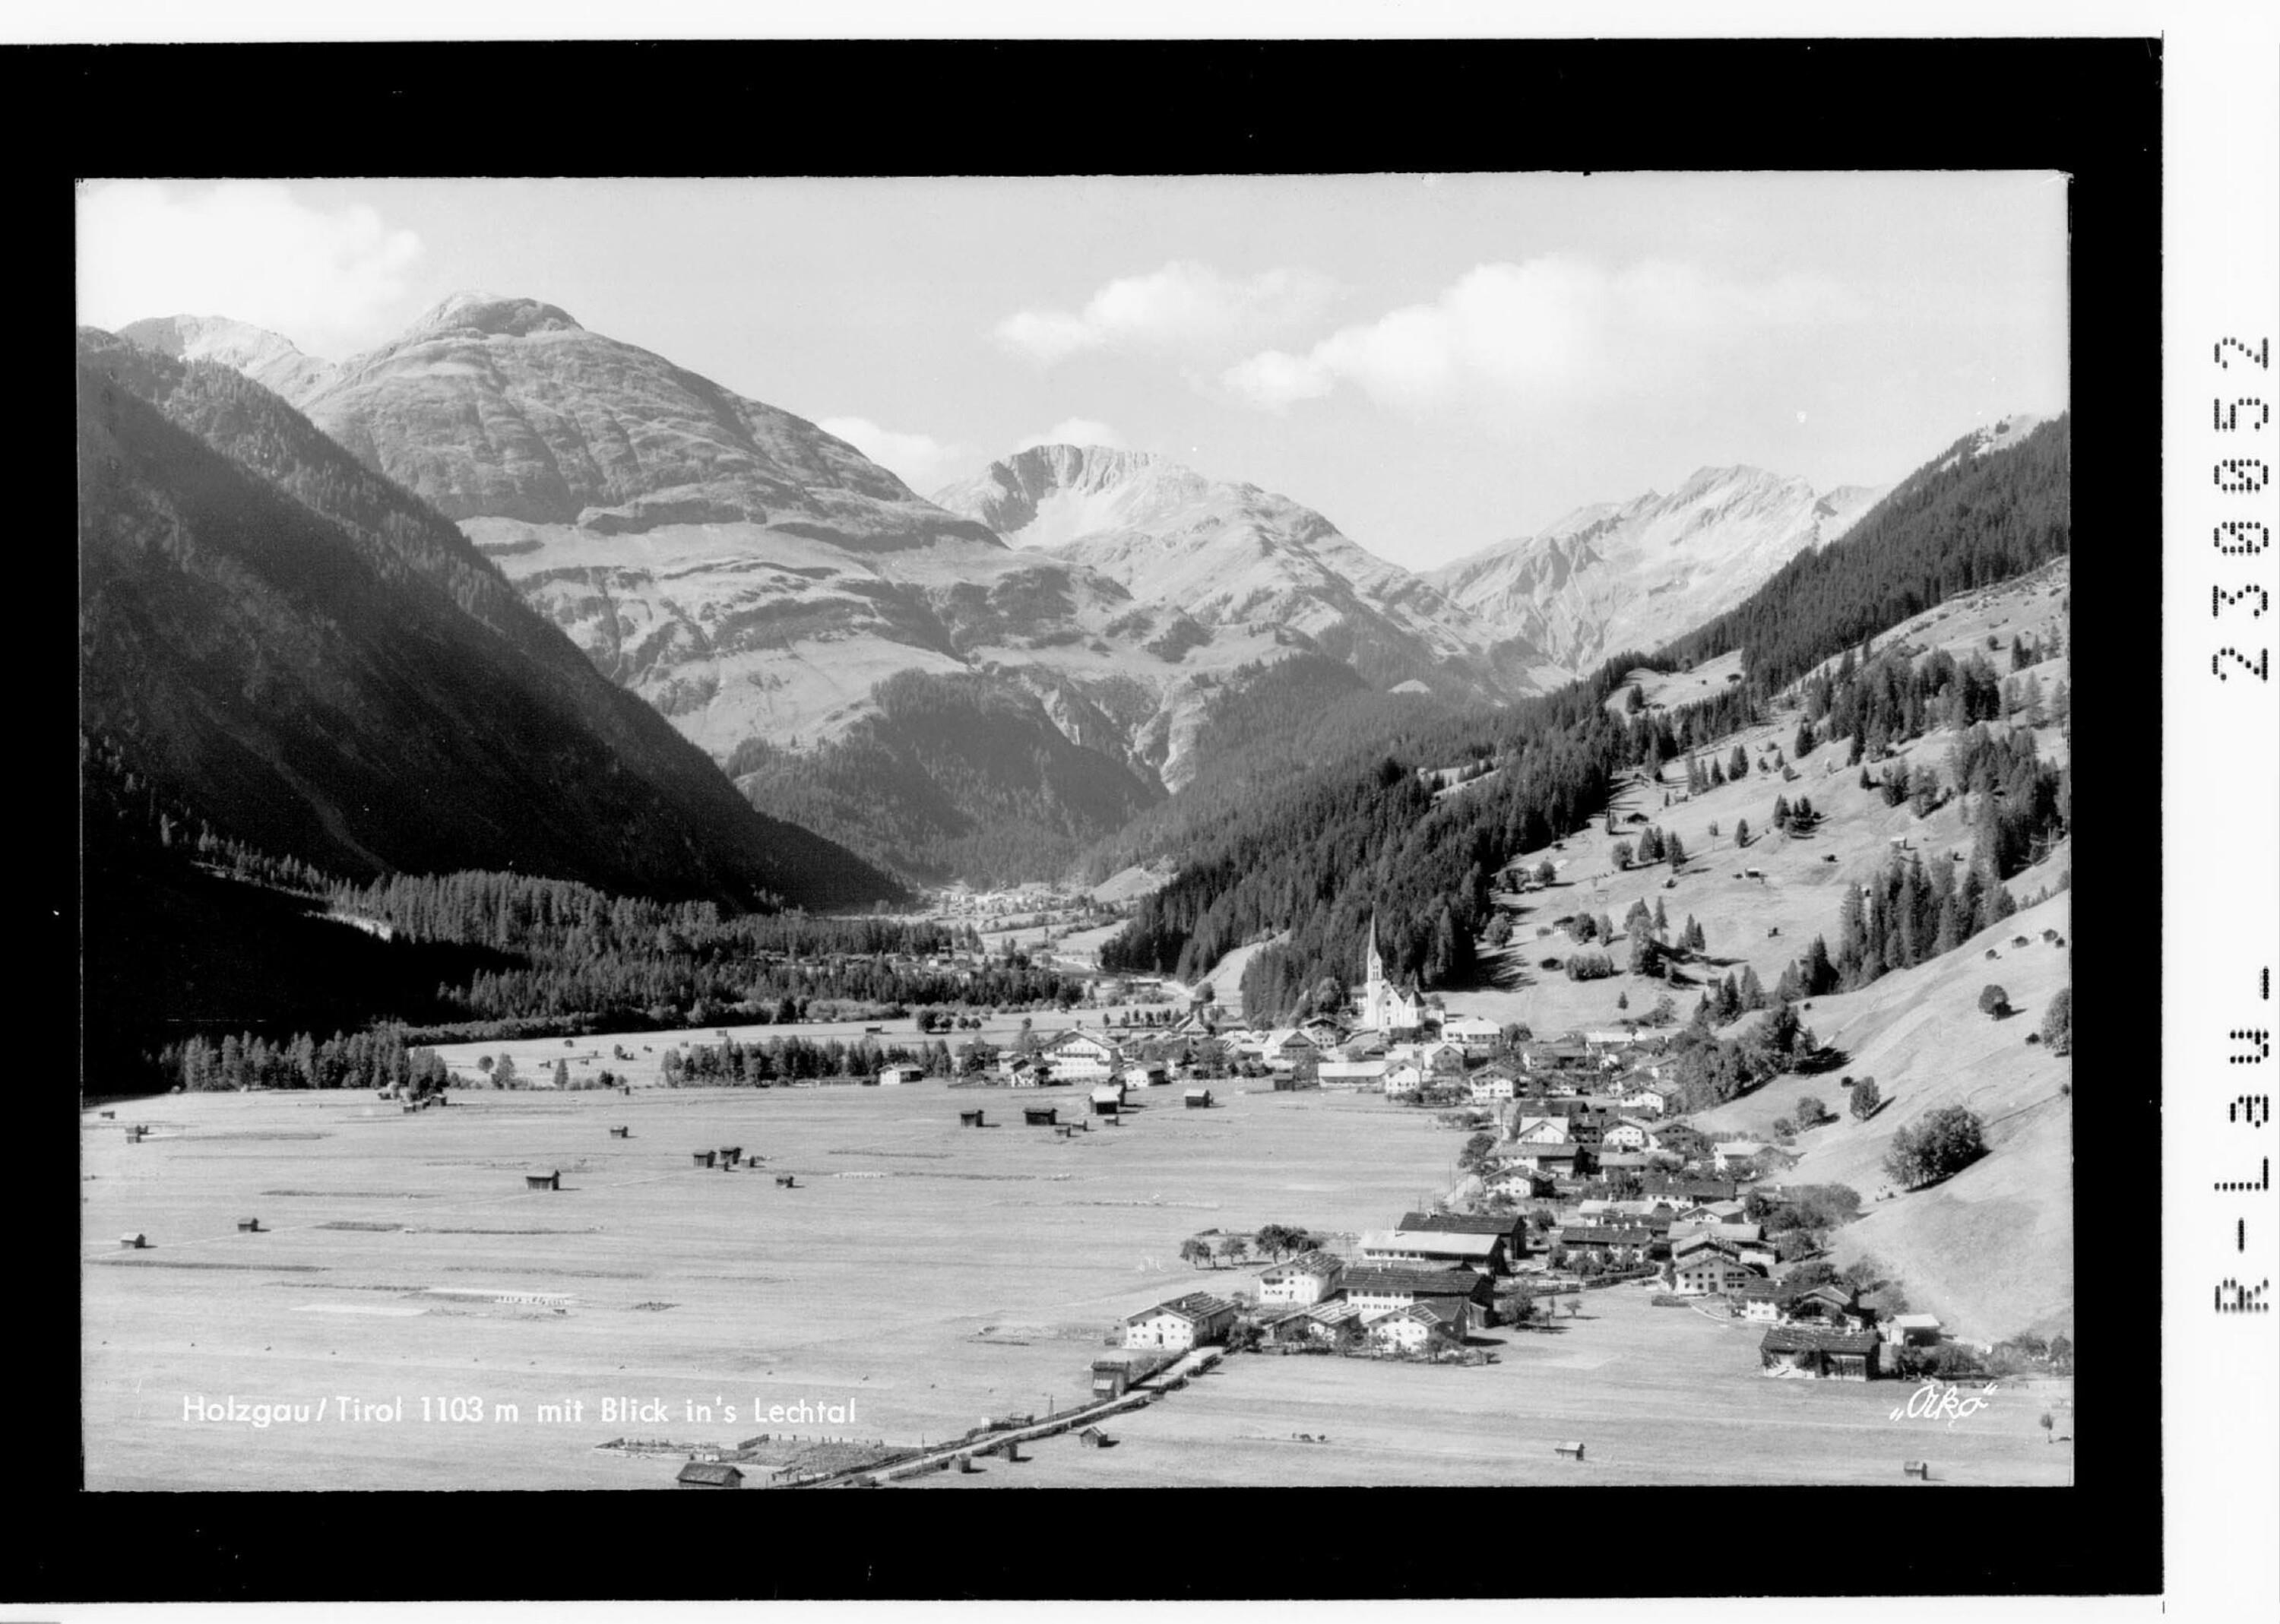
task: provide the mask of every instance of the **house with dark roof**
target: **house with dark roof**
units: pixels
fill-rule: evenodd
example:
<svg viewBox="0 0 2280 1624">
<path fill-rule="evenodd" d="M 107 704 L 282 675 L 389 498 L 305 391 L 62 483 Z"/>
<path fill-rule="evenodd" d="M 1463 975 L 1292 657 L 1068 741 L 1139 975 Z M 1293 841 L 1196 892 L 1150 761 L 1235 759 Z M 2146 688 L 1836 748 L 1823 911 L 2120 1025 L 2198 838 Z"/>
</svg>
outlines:
<svg viewBox="0 0 2280 1624">
<path fill-rule="evenodd" d="M 1394 1266 L 1358 1265 L 1348 1267 L 1340 1286 L 1341 1297 L 1362 1309 L 1366 1319 L 1423 1302 L 1440 1309 L 1461 1335 L 1487 1322 L 1493 1309 L 1493 1289 L 1488 1277 L 1469 1268 L 1431 1270 Z"/>
<path fill-rule="evenodd" d="M 1518 1212 L 1467 1214 L 1411 1211 L 1404 1213 L 1396 1228 L 1400 1231 L 1470 1235 L 1501 1235 L 1506 1239 L 1507 1253 L 1516 1253 L 1525 1228 L 1525 1218 Z"/>
<path fill-rule="evenodd" d="M 1125 1347 L 1184 1349 L 1223 1341 L 1237 1315 L 1236 1304 L 1198 1291 L 1142 1311 L 1124 1319 Z"/>
<path fill-rule="evenodd" d="M 1760 1345 L 1762 1372 L 1770 1375 L 1799 1375 L 1826 1379 L 1860 1381 L 1875 1380 L 1879 1374 L 1879 1339 L 1869 1331 L 1833 1331 L 1804 1327 L 1776 1327 L 1767 1331 Z"/>
<path fill-rule="evenodd" d="M 733 1489 L 741 1488 L 744 1474 L 736 1466 L 724 1463 L 692 1460 L 682 1467 L 676 1478 L 676 1487 L 683 1489 Z"/>
<path fill-rule="evenodd" d="M 1490 1174 L 1514 1167 L 1525 1172 L 1554 1174 L 1588 1171 L 1591 1158 L 1585 1147 L 1573 1142 L 1510 1143 L 1500 1146 L 1491 1158 Z"/>
</svg>

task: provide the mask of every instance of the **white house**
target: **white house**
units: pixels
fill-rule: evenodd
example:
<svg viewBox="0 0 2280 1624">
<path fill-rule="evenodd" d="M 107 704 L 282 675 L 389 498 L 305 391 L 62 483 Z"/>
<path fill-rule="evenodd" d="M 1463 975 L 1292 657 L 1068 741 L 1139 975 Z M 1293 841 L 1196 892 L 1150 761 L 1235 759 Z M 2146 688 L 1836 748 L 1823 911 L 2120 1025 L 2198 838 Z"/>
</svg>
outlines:
<svg viewBox="0 0 2280 1624">
<path fill-rule="evenodd" d="M 1306 1305 L 1321 1302 L 1334 1295 L 1344 1271 L 1343 1261 L 1321 1251 L 1310 1251 L 1269 1268 L 1261 1274 L 1259 1295 L 1261 1304 Z"/>
<path fill-rule="evenodd" d="M 1624 1116 L 1615 1125 L 1602 1132 L 1602 1144 L 1607 1147 L 1620 1150 L 1644 1151 L 1660 1148 L 1660 1137 L 1654 1126 L 1632 1116 Z"/>
<path fill-rule="evenodd" d="M 1768 1148 L 1764 1142 L 1737 1140 L 1724 1143 L 1713 1147 L 1715 1171 L 1722 1174 L 1743 1163 L 1746 1163 Z"/>
<path fill-rule="evenodd" d="M 1462 1331 L 1454 1331 L 1434 1306 L 1419 1304 L 1391 1311 L 1369 1322 L 1366 1334 L 1371 1343 L 1413 1354 L 1461 1345 Z"/>
<path fill-rule="evenodd" d="M 1661 1117 L 1665 1112 L 1667 1103 L 1663 1092 L 1651 1088 L 1642 1088 L 1618 1097 L 1618 1103 L 1623 1110 L 1638 1116 Z"/>
<path fill-rule="evenodd" d="M 1055 1077 L 1068 1082 L 1097 1082 L 1107 1080 L 1121 1066 L 1121 1056 L 1118 1046 L 1090 1032 L 1074 1028 L 1058 1035 L 1043 1051 L 1044 1058 L 1052 1066 Z"/>
<path fill-rule="evenodd" d="M 1469 1058 L 1488 1052 L 1495 1046 L 1501 1035 L 1501 1028 L 1494 1022 L 1477 1016 L 1460 1015 L 1444 1020 L 1441 1028 L 1443 1039 L 1461 1044 Z"/>
<path fill-rule="evenodd" d="M 1198 1291 L 1126 1317 L 1124 1343 L 1127 1348 L 1187 1349 L 1221 1341 L 1236 1317 L 1236 1305 Z"/>
<path fill-rule="evenodd" d="M 1427 1080 L 1427 1073 L 1414 1062 L 1406 1062 L 1399 1065 L 1388 1066 L 1383 1074 L 1383 1092 L 1390 1097 L 1416 1092 L 1423 1087 Z"/>
<path fill-rule="evenodd" d="M 1568 1120 L 1565 1116 L 1544 1116 L 1523 1115 L 1519 1120 L 1512 1136 L 1514 1143 L 1565 1143 L 1569 1140 Z"/>
<path fill-rule="evenodd" d="M 1507 1101 L 1514 1097 L 1514 1080 L 1508 1075 L 1496 1071 L 1486 1071 L 1470 1079 L 1468 1084 L 1473 1100 L 1476 1103 Z"/>
<path fill-rule="evenodd" d="M 879 1086 L 897 1086 L 920 1081 L 925 1074 L 919 1066 L 907 1065 L 894 1065 L 882 1068 L 877 1078 Z"/>
</svg>

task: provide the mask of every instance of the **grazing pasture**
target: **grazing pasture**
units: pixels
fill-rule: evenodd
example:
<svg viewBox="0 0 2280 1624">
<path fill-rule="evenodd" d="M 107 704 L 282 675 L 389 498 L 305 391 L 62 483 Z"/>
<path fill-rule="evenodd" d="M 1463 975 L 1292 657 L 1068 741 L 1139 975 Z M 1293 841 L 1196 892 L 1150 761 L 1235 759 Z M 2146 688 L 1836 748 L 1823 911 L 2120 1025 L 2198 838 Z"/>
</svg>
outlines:
<svg viewBox="0 0 2280 1624">
<path fill-rule="evenodd" d="M 367 1093 L 170 1096 L 85 1117 L 82 1139 L 83 1394 L 88 1482 L 94 1488 L 664 1487 L 681 1459 L 629 1461 L 593 1446 L 624 1435 L 729 1444 L 779 1428 L 751 1421 L 752 1404 L 852 1406 L 846 1424 L 792 1426 L 803 1435 L 915 1443 L 962 1432 L 985 1415 L 1079 1403 L 1105 1334 L 1125 1313 L 1201 1286 L 1231 1289 L 1256 1275 L 1180 1263 L 1180 1241 L 1199 1230 L 1290 1222 L 1336 1233 L 1377 1227 L 1444 1185 L 1456 1141 L 1426 1116 L 1370 1097 L 1221 1093 L 1222 1109 L 1183 1111 L 1176 1089 L 1145 1090 L 1121 1123 L 1066 1137 L 1020 1126 L 1020 1103 L 1067 1101 L 1073 1092 L 957 1089 L 929 1081 L 897 1088 L 456 1093 L 450 1106 L 408 1114 Z M 332 1405 L 327 1420 L 269 1425 L 184 1419 L 185 1399 Z M 666 1422 L 628 1425 L 595 1419 L 608 1397 L 665 1401 Z M 340 1421 L 342 1398 L 406 1406 L 403 1420 Z M 746 1158 L 734 1171 L 695 1166 L 691 1152 L 735 1145 Z M 469 1416 L 481 1398 L 486 1419 L 420 1421 L 421 1396 Z M 539 1420 L 539 1407 L 584 1400 L 584 1420 Z M 978 1104 L 992 1125 L 961 1130 L 957 1112 Z M 531 1189 L 527 1175 L 560 1170 L 559 1189 Z M 686 1420 L 689 1403 L 716 1405 L 714 1423 Z M 128 1231 L 146 1233 L 148 1251 L 119 1248 Z M 128 1144 L 129 1119 L 151 1131 Z"/>
<path fill-rule="evenodd" d="M 1444 1179 L 1456 1140 L 1421 1113 L 1364 1097 L 1230 1092 L 1213 1112 L 1190 1112 L 1157 1089 L 1120 1125 L 1072 1136 L 1013 1125 L 960 1130 L 959 1107 L 1044 1097 L 924 1083 L 904 1088 L 478 1094 L 411 1116 L 366 1094 L 167 1097 L 83 1123 L 83 1415 L 92 1488 L 667 1487 L 684 1454 L 628 1457 L 594 1446 L 623 1436 L 731 1445 L 757 1435 L 913 1444 L 960 1433 L 984 1416 L 1074 1407 L 1088 1395 L 1090 1362 L 1121 1315 L 1185 1290 L 1253 1285 L 1256 1270 L 1195 1270 L 1176 1258 L 1183 1237 L 1285 1220 L 1348 1236 L 1416 1204 Z M 2023 1396 L 1953 1428 L 1888 1420 L 1908 1389 L 1767 1382 L 1756 1376 L 1756 1335 L 1621 1291 L 1589 1295 L 1583 1317 L 1550 1332 L 1490 1331 L 1501 1364 L 1461 1370 L 1252 1355 L 1111 1426 L 1114 1447 L 1084 1450 L 1070 1436 L 928 1483 L 1531 1482 L 1878 1481 L 1905 1456 L 1929 1456 L 1945 1482 L 2065 1482 L 2070 1447 L 2044 1444 Z M 749 1165 L 729 1171 L 694 1166 L 691 1150 L 740 1144 Z M 753 1405 L 810 1407 L 811 1420 L 755 1420 Z M 256 1405 L 309 1406 L 310 1419 L 250 1420 Z M 1582 1468 L 1550 1451 L 1569 1435 L 1591 1446 Z M 526 1175 L 559 1169 L 559 1189 L 529 1189 Z M 148 1251 L 119 1250 L 125 1231 L 148 1234 Z M 126 1118 L 150 1125 L 144 1143 L 127 1143 Z"/>
</svg>

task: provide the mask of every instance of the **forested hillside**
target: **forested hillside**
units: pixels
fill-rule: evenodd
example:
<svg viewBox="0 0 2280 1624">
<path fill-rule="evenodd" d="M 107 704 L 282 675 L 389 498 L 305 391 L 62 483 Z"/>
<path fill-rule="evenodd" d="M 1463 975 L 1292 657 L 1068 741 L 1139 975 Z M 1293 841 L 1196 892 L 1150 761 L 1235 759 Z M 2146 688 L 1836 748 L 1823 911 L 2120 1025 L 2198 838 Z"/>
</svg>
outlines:
<svg viewBox="0 0 2280 1624">
<path fill-rule="evenodd" d="M 730 905 L 848 905 L 899 894 L 896 884 L 828 840 L 752 812 L 713 765 L 650 708 L 603 679 L 564 637 L 529 610 L 457 529 L 416 499 L 366 470 L 274 396 L 225 366 L 175 361 L 98 333 L 81 333 L 79 376 L 81 725 L 226 835 L 350 876 L 510 865 L 621 890 L 715 897 Z"/>
<path fill-rule="evenodd" d="M 1359 943 L 1374 912 L 1390 972 L 1438 983 L 1463 977 L 1473 968 L 1473 942 L 1486 916 L 1490 878 L 1507 854 L 1579 827 L 1605 800 L 1612 774 L 1646 747 L 1647 729 L 1630 729 L 1606 712 L 1605 701 L 1641 657 L 1627 655 L 1561 693 L 1496 711 L 1430 719 L 1227 810 L 1213 830 L 1200 830 L 1178 877 L 1139 904 L 1127 929 L 1100 950 L 1105 967 L 1159 969 L 1192 977 L 1231 949 L 1271 930 L 1290 929 L 1291 940 L 1257 955 L 1248 974 L 1260 1011 L 1288 1009 L 1298 997 L 1337 997 L 1360 975 Z M 1493 761 L 1496 771 L 1438 800 L 1414 769 Z"/>
<path fill-rule="evenodd" d="M 1978 435 L 1967 436 L 1901 483 L 1843 538 L 1825 547 L 1800 553 L 1740 605 L 1670 644 L 1666 652 L 1688 664 L 1741 648 L 1749 678 L 1768 691 L 1785 687 L 1825 658 L 1959 592 L 2018 576 L 2070 549 L 2070 415 L 2062 412 L 2014 444 L 1975 455 Z"/>
</svg>

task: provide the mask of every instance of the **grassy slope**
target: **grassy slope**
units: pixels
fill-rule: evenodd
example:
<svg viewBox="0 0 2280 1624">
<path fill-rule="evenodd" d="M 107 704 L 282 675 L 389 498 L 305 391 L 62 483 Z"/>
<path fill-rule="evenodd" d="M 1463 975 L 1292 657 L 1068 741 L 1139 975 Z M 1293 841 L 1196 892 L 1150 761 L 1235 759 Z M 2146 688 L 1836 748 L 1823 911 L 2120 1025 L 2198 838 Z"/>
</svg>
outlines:
<svg viewBox="0 0 2280 1624">
<path fill-rule="evenodd" d="M 1838 1235 L 1837 1261 L 1869 1255 L 1901 1280 L 1913 1305 L 1976 1337 L 2074 1328 L 2070 1113 L 2056 1092 L 2071 1066 L 2025 1043 L 2054 990 L 2068 983 L 2068 952 L 2040 942 L 2045 927 L 2071 940 L 2070 893 L 2060 892 L 1938 962 L 1893 974 L 1860 992 L 1812 1001 L 1805 1022 L 1851 1056 L 1837 1075 L 1783 1078 L 1697 1120 L 1705 1129 L 1761 1136 L 1807 1092 L 1842 1112 L 1841 1074 L 1874 1075 L 1889 1103 L 1868 1125 L 1845 1122 L 1806 1135 L 1794 1181 L 1845 1182 L 1861 1191 L 1869 1212 Z M 1605 1026 L 1646 1012 L 1661 989 L 1629 974 L 1581 984 L 1536 966 L 1575 948 L 1563 930 L 1539 938 L 1537 927 L 1584 908 L 1620 920 L 1634 899 L 1661 900 L 1675 930 L 1691 913 L 1702 924 L 1719 976 L 1749 964 L 1770 991 L 1786 964 L 1821 934 L 1834 950 L 1843 886 L 1865 881 L 1884 862 L 1894 835 L 1926 854 L 1970 851 L 1970 827 L 1960 800 L 1922 820 L 1860 787 L 1838 743 L 1806 758 L 1793 784 L 1753 770 L 1766 742 L 1788 750 L 1799 720 L 1794 710 L 1718 743 L 1722 761 L 1741 742 L 1754 765 L 1750 776 L 1666 809 L 1660 787 L 1631 786 L 1615 800 L 1617 817 L 1634 809 L 1684 841 L 1691 857 L 1673 889 L 1668 866 L 1618 874 L 1608 851 L 1638 826 L 1611 838 L 1598 827 L 1547 853 L 1561 869 L 1551 891 L 1504 898 L 1521 920 L 1511 948 L 1483 954 L 1501 985 L 1449 994 L 1450 1010 L 1529 1023 L 1542 1034 Z M 1966 655 L 1976 649 L 2007 674 L 2010 636 L 2058 626 L 2069 578 L 2063 559 L 2003 588 L 1962 596 L 1876 639 Z M 1965 1103 L 1988 1120 L 1991 1156 L 1946 1185 L 1880 1203 L 1881 1161 L 1893 1129 L 1950 1103 Z M 1763 833 L 1737 850 L 1735 820 L 1768 830 L 1775 796 L 1808 794 L 1825 821 L 1804 840 Z M 1725 658 L 1676 678 L 1639 673 L 1649 698 L 1686 703 L 1698 677 L 1722 687 Z M 2070 840 L 2008 882 L 2014 898 L 2029 899 L 2074 865 Z M 1991 980 L 2003 984 L 2020 1014 L 1999 1025 L 1977 1014 L 1978 990 Z M 1954 735 L 1938 732 L 1906 745 L 1899 759 L 1943 767 Z M 2069 673 L 2064 656 L 2033 666 L 2047 697 Z M 2058 727 L 2037 729 L 2039 755 L 2063 763 L 2069 753 Z M 1697 988 L 1674 993 L 1682 1019 L 1691 1012 Z M 2014 951 L 2009 939 L 2023 933 L 2034 946 Z M 1764 870 L 1764 881 L 1738 877 L 1748 867 Z M 1683 762 L 1665 773 L 1683 787 Z"/>
<path fill-rule="evenodd" d="M 1802 1135 L 1792 1181 L 1845 1183 L 1862 1193 L 1868 1212 L 1837 1235 L 1837 1262 L 1870 1257 L 1902 1281 L 1913 1310 L 1933 1312 L 1962 1334 L 1989 1339 L 2027 1329 L 2074 1332 L 2072 1103 L 2059 1091 L 2073 1080 L 2072 1064 L 2025 1040 L 2038 1028 L 2052 996 L 2071 981 L 2071 893 L 2061 893 L 2002 922 L 1942 959 L 1890 974 L 1860 991 L 1815 1000 L 1806 1020 L 1820 1037 L 1846 1051 L 1845 1074 L 1875 1077 L 1885 1102 L 1868 1122 L 1843 1120 Z M 1990 1156 L 1943 1185 L 1881 1199 L 1891 1186 L 1880 1166 L 1895 1131 L 1936 1109 L 1964 1104 L 1985 1121 Z M 1799 1095 L 1810 1092 L 1842 1113 L 1846 1092 L 1826 1076 L 1778 1078 L 1763 1089 L 1693 1119 L 1706 1131 L 1769 1135 L 1773 1119 L 1791 1113 Z M 2015 1013 L 1999 1022 L 1977 1012 L 1979 990 L 1992 981 L 2006 989 Z M 2045 927 L 2069 939 L 2065 948 L 2041 940 Z"/>
</svg>

